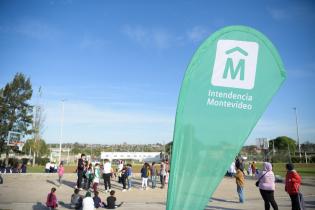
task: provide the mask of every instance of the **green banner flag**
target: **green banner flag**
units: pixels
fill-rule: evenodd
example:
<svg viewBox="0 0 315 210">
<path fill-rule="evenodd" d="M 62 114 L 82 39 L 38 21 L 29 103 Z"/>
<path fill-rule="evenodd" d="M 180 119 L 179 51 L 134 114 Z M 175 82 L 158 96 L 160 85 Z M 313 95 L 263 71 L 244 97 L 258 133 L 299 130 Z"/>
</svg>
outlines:
<svg viewBox="0 0 315 210">
<path fill-rule="evenodd" d="M 171 171 L 168 189 L 167 202 L 167 210 L 203 210 L 206 206 L 209 199 L 222 179 L 224 175 L 273 97 L 283 82 L 286 76 L 281 59 L 275 47 L 263 34 L 251 28 L 243 26 L 230 26 L 217 31 L 203 42 L 194 55 L 187 69 L 180 93 L 177 108 L 172 150 Z"/>
</svg>

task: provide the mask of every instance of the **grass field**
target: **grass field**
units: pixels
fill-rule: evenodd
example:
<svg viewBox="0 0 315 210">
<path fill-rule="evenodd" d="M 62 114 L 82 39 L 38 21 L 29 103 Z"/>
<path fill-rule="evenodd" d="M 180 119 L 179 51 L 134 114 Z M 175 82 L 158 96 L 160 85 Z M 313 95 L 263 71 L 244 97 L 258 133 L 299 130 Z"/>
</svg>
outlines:
<svg viewBox="0 0 315 210">
<path fill-rule="evenodd" d="M 295 163 L 294 166 L 295 166 L 295 170 L 302 176 L 310 176 L 315 177 L 315 164 L 313 163 L 308 164 L 302 163 Z M 280 175 L 280 176 L 284 177 L 286 173 L 285 164 L 286 163 L 274 163 L 273 166 L 273 170 L 276 175 Z M 262 163 L 258 163 L 257 166 L 257 167 L 261 169 L 262 167 Z"/>
<path fill-rule="evenodd" d="M 45 166 L 37 166 L 31 167 L 33 166 L 28 166 L 27 168 L 27 172 L 30 173 L 43 173 L 45 170 Z M 75 173 L 76 169 L 76 166 L 74 165 L 66 166 L 68 165 L 64 166 L 65 170 L 65 173 Z M 134 174 L 135 173 L 140 173 L 140 172 L 142 165 L 143 164 L 136 164 L 132 166 Z M 114 170 L 116 167 L 117 166 L 113 166 Z"/>
<path fill-rule="evenodd" d="M 301 163 L 297 163 L 293 165 L 295 165 L 295 169 L 303 176 L 306 176 L 315 177 L 315 164 L 313 163 L 309 164 Z M 274 163 L 273 166 L 273 170 L 275 174 L 284 177 L 286 173 L 285 164 L 286 163 Z M 28 166 L 28 167 L 27 171 L 30 173 L 39 173 L 44 172 L 44 166 L 33 166 L 35 167 Z M 74 173 L 76 169 L 76 166 L 65 166 L 65 173 Z M 133 166 L 133 172 L 135 173 L 139 173 L 142 166 L 141 164 L 136 164 L 134 165 Z M 257 168 L 261 169 L 262 167 L 262 163 L 257 163 Z M 248 165 L 246 163 L 246 169 Z M 114 168 L 115 170 L 115 165 Z"/>
</svg>

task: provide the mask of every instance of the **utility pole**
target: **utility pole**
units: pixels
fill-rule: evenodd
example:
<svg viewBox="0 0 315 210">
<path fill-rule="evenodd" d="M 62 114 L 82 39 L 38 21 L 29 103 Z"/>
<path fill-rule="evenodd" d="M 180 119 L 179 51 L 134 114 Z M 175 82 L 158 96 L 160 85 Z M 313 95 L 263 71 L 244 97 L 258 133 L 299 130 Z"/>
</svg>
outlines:
<svg viewBox="0 0 315 210">
<path fill-rule="evenodd" d="M 64 115 L 64 103 L 65 99 L 62 99 L 62 106 L 61 121 L 60 135 L 60 139 L 59 152 L 59 165 L 61 162 L 61 157 L 62 147 L 63 131 Z"/>
<path fill-rule="evenodd" d="M 299 155 L 300 161 L 301 163 L 301 157 L 302 159 L 301 153 L 301 149 L 299 137 L 299 131 L 298 124 L 297 109 L 295 106 L 294 108 L 293 108 L 295 112 L 296 126 L 297 137 L 298 145 Z"/>
</svg>

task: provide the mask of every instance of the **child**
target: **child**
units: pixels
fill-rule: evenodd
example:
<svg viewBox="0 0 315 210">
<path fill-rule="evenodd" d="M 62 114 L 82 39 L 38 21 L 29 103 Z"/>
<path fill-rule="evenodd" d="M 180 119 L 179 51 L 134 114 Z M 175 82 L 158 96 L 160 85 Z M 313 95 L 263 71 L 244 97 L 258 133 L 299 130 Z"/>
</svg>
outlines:
<svg viewBox="0 0 315 210">
<path fill-rule="evenodd" d="M 247 170 L 248 175 L 250 176 L 254 175 L 252 173 L 252 166 L 250 162 Z"/>
<path fill-rule="evenodd" d="M 104 206 L 108 209 L 114 209 L 119 207 L 124 203 L 122 202 L 118 205 L 116 205 L 116 201 L 115 192 L 113 189 L 110 193 L 110 195 L 111 196 L 107 197 L 107 205 Z"/>
<path fill-rule="evenodd" d="M 97 188 L 100 181 L 100 168 L 99 163 L 96 163 L 95 166 L 94 173 L 93 186 L 94 194 L 97 190 Z"/>
<path fill-rule="evenodd" d="M 239 201 L 240 203 L 244 203 L 244 194 L 243 190 L 244 186 L 244 174 L 243 172 L 240 168 L 240 164 L 236 164 L 236 170 L 237 168 L 236 172 L 235 177 L 236 178 L 237 190 L 239 197 Z"/>
<path fill-rule="evenodd" d="M 46 204 L 47 207 L 50 208 L 54 209 L 58 207 L 57 200 L 57 198 L 55 194 L 56 190 L 56 188 L 52 188 L 50 193 L 48 194 Z"/>
<path fill-rule="evenodd" d="M 59 181 L 59 186 L 61 186 L 62 178 L 64 174 L 64 171 L 63 162 L 61 162 L 58 168 L 57 173 L 58 171 Z"/>
<path fill-rule="evenodd" d="M 121 173 L 121 183 L 122 181 L 123 188 L 122 192 L 125 192 L 126 190 L 126 182 L 128 174 L 127 173 L 127 169 L 126 165 L 124 165 Z"/>
<path fill-rule="evenodd" d="M 94 202 L 94 207 L 97 208 L 101 207 L 105 207 L 105 204 L 100 200 L 102 199 L 98 196 L 99 194 L 99 193 L 97 190 L 94 194 L 93 200 Z"/>
<path fill-rule="evenodd" d="M 89 192 L 86 192 L 85 198 L 83 199 L 82 204 L 82 210 L 94 210 L 94 202 L 92 198 L 91 197 L 91 192 L 87 191 Z"/>
<path fill-rule="evenodd" d="M 148 169 L 148 163 L 145 163 L 142 168 L 141 170 L 142 186 L 141 190 L 144 189 L 146 190 L 147 188 L 147 181 L 150 174 L 149 171 L 150 173 L 150 169 Z"/>
<path fill-rule="evenodd" d="M 83 196 L 79 195 L 79 189 L 75 189 L 74 192 L 74 194 L 72 194 L 71 199 L 71 208 L 80 209 L 82 206 L 82 197 Z"/>
<path fill-rule="evenodd" d="M 90 163 L 88 167 L 87 171 L 85 175 L 87 178 L 87 186 L 85 186 L 86 190 L 89 190 L 94 177 L 92 164 Z"/>
<path fill-rule="evenodd" d="M 83 177 L 82 175 L 83 181 L 83 188 L 87 189 L 88 190 L 86 187 L 88 183 L 88 177 L 86 175 L 88 168 L 88 163 L 89 165 L 88 161 L 85 161 L 84 164 Z"/>
<path fill-rule="evenodd" d="M 168 170 L 165 177 L 165 184 L 168 184 L 169 178 L 170 170 Z"/>
<path fill-rule="evenodd" d="M 131 190 L 132 182 L 132 165 L 131 164 L 127 164 L 127 178 L 128 186 L 128 190 Z"/>
</svg>

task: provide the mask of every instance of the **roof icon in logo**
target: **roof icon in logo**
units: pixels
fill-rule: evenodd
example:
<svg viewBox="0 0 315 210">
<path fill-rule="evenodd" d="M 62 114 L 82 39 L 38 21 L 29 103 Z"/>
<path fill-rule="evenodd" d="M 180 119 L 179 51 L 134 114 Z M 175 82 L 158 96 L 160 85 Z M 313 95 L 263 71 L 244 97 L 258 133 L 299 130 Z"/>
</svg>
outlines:
<svg viewBox="0 0 315 210">
<path fill-rule="evenodd" d="M 240 53 L 244 55 L 245 56 L 249 55 L 248 54 L 246 51 L 239 47 L 235 47 L 231 49 L 226 51 L 225 54 L 231 54 L 238 51 Z"/>
</svg>

